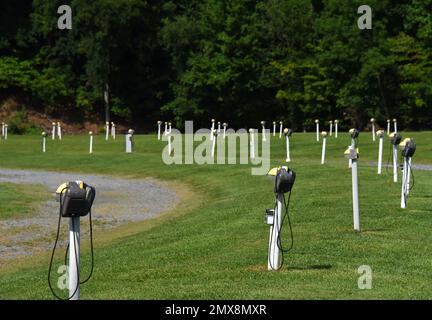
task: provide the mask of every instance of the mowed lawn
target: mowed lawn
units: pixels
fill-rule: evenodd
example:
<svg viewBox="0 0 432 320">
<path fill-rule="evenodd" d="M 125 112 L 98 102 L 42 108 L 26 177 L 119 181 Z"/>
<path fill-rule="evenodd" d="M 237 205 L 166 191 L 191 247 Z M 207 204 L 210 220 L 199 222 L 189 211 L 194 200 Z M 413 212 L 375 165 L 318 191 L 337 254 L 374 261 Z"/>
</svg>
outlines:
<svg viewBox="0 0 432 320">
<path fill-rule="evenodd" d="M 118 136 L 117 141 L 106 142 L 103 135 L 95 136 L 94 155 L 88 155 L 88 136 L 64 136 L 62 142 L 48 140 L 47 153 L 41 154 L 40 136 L 9 136 L 8 142 L 0 141 L 0 167 L 104 174 L 128 177 L 153 177 L 187 185 L 195 194 L 187 199 L 192 205 L 179 207 L 178 211 L 164 217 L 162 222 L 132 234 L 109 241 L 101 240 L 107 235 L 95 234 L 96 266 L 93 279 L 81 287 L 81 299 L 355 299 L 415 299 L 432 298 L 432 171 L 414 171 L 414 187 L 409 196 L 407 210 L 400 209 L 400 184 L 392 183 L 391 168 L 379 177 L 371 163 L 377 162 L 378 142 L 373 143 L 370 132 L 362 132 L 359 139 L 360 157 L 359 164 L 360 218 L 362 233 L 353 232 L 351 181 L 351 172 L 342 154 L 350 142 L 348 133 L 339 133 L 339 139 L 328 137 L 326 165 L 320 165 L 321 143 L 316 143 L 314 133 L 294 133 L 291 139 L 291 167 L 297 174 L 290 205 L 294 235 L 294 249 L 286 256 L 284 268 L 277 272 L 266 271 L 269 227 L 264 224 L 264 211 L 274 205 L 273 182 L 267 176 L 251 176 L 251 165 L 164 165 L 161 154 L 166 142 L 157 141 L 156 135 L 139 135 L 135 137 L 135 149 L 133 154 L 124 154 L 124 136 Z M 45 256 L 31 258 L 26 264 L 2 274 L 0 278 L 0 299 L 53 299 L 47 284 L 47 270 L 50 256 L 48 252 Z M 432 164 L 432 132 L 410 133 L 402 132 L 403 137 L 414 137 L 418 146 L 412 164 Z M 271 137 L 271 166 L 285 164 L 285 140 Z M 369 265 L 373 272 L 373 289 L 359 290 L 357 268 L 362 265 Z M 84 277 L 88 269 L 89 252 L 84 248 L 82 255 Z M 389 140 L 384 138 L 384 165 L 389 157 Z M 12 215 L 7 211 L 1 203 L 1 215 Z M 0 187 L 0 200 L 7 196 Z M 62 258 L 62 253 L 58 254 L 58 264 Z M 26 207 L 16 206 L 17 211 Z"/>
</svg>

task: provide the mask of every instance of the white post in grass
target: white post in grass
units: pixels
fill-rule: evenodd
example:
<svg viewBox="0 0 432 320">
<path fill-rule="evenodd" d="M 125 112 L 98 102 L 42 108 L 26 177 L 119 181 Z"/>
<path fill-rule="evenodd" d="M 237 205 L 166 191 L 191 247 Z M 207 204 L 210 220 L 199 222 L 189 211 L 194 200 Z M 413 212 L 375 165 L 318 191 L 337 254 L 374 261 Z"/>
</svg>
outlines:
<svg viewBox="0 0 432 320">
<path fill-rule="evenodd" d="M 283 193 L 277 193 L 277 197 L 276 200 L 277 202 L 275 210 L 274 215 L 273 225 L 271 225 L 269 238 L 270 244 L 268 262 L 268 270 L 275 270 L 279 269 L 280 265 L 279 258 L 280 260 L 280 249 L 279 232 L 281 228 L 282 216 L 282 208 L 284 200 Z"/>
<path fill-rule="evenodd" d="M 223 128 L 224 126 L 223 133 L 223 139 L 225 139 L 226 135 L 226 129 L 228 125 L 227 123 L 223 123 Z"/>
<path fill-rule="evenodd" d="M 55 140 L 56 130 L 56 123 L 54 122 L 52 122 L 52 138 L 53 142 Z"/>
<path fill-rule="evenodd" d="M 130 129 L 129 129 L 127 134 L 126 135 L 126 153 L 132 153 L 133 149 L 133 138 L 134 130 Z"/>
<path fill-rule="evenodd" d="M 47 136 L 46 132 L 42 132 L 42 152 L 45 153 L 46 151 L 46 136 Z"/>
<path fill-rule="evenodd" d="M 172 123 L 170 122 L 168 122 L 168 128 L 170 135 L 172 131 Z"/>
<path fill-rule="evenodd" d="M 338 126 L 339 120 L 334 120 L 335 126 L 335 138 L 338 138 Z"/>
<path fill-rule="evenodd" d="M 375 125 L 375 120 L 376 119 L 372 118 L 370 120 L 372 127 L 372 138 L 375 143 L 376 140 Z"/>
<path fill-rule="evenodd" d="M 3 121 L 1 124 L 1 137 L 4 137 L 4 128 L 5 124 Z"/>
<path fill-rule="evenodd" d="M 288 128 L 286 128 L 285 127 L 284 132 L 286 139 L 286 162 L 291 162 L 290 153 L 290 141 L 289 139 L 292 133 L 292 130 Z"/>
<path fill-rule="evenodd" d="M 401 142 L 401 135 L 398 133 L 391 133 L 389 136 L 391 144 L 392 144 L 393 165 L 393 182 L 396 183 L 397 183 L 398 177 L 397 166 L 398 168 L 398 161 L 397 157 L 398 153 L 398 146 Z"/>
<path fill-rule="evenodd" d="M 161 121 L 157 121 L 158 129 L 158 135 L 157 133 L 158 140 L 161 140 L 161 126 L 162 122 Z"/>
<path fill-rule="evenodd" d="M 76 217 L 71 217 L 69 224 L 69 296 L 71 296 L 70 300 L 80 300 L 79 271 L 79 267 L 80 263 L 79 259 L 80 255 L 80 216 Z"/>
<path fill-rule="evenodd" d="M 275 137 L 276 131 L 276 123 L 277 122 L 273 121 L 273 137 Z"/>
<path fill-rule="evenodd" d="M 397 133 L 398 132 L 397 125 L 397 119 L 393 119 L 394 128 L 394 132 Z"/>
<path fill-rule="evenodd" d="M 57 122 L 57 135 L 60 141 L 61 141 L 61 126 L 60 122 Z"/>
<path fill-rule="evenodd" d="M 249 130 L 250 136 L 250 159 L 254 159 L 255 158 L 255 154 L 254 137 L 254 129 L 250 128 Z"/>
<path fill-rule="evenodd" d="M 319 142 L 319 120 L 317 119 L 315 120 L 316 128 L 316 141 Z"/>
<path fill-rule="evenodd" d="M 213 135 L 212 148 L 211 153 L 211 157 L 214 158 L 215 154 L 215 149 L 216 145 L 217 135 L 218 135 L 217 130 L 214 129 L 212 133 Z"/>
<path fill-rule="evenodd" d="M 164 134 L 167 135 L 168 133 L 168 122 L 165 122 L 164 125 Z"/>
<path fill-rule="evenodd" d="M 280 121 L 279 124 L 280 124 L 279 133 L 279 138 L 283 137 L 282 136 L 282 133 L 283 121 Z"/>
<path fill-rule="evenodd" d="M 347 150 L 346 150 L 344 154 L 346 158 L 350 159 L 352 163 L 351 170 L 352 168 L 352 188 L 353 208 L 353 212 L 354 230 L 358 232 L 360 231 L 359 213 L 359 209 L 358 186 L 358 153 L 356 149 L 349 146 Z"/>
<path fill-rule="evenodd" d="M 218 121 L 218 126 L 217 133 L 219 136 L 221 129 L 221 122 Z"/>
<path fill-rule="evenodd" d="M 322 131 L 321 135 L 323 139 L 322 149 L 321 164 L 323 165 L 325 162 L 326 144 L 326 141 L 328 133 L 326 131 Z"/>
<path fill-rule="evenodd" d="M 266 142 L 267 141 L 266 138 L 265 126 L 266 122 L 265 121 L 261 121 L 262 131 L 262 142 Z"/>
<path fill-rule="evenodd" d="M 210 140 L 213 141 L 213 131 L 215 128 L 215 119 L 211 119 L 211 124 L 212 122 L 210 132 Z"/>
<path fill-rule="evenodd" d="M 410 184 L 411 168 L 412 157 L 408 157 L 407 162 L 407 171 L 406 190 L 406 194 L 408 195 L 410 191 Z"/>
<path fill-rule="evenodd" d="M 387 135 L 390 135 L 390 123 L 391 123 L 390 119 L 387 119 Z"/>
<path fill-rule="evenodd" d="M 8 124 L 5 124 L 5 132 L 4 139 L 7 140 L 8 138 Z"/>
<path fill-rule="evenodd" d="M 402 174 L 401 193 L 401 208 L 404 209 L 406 208 L 406 203 L 407 191 L 406 187 L 407 177 L 407 158 L 405 157 L 403 157 L 403 165 Z"/>
<path fill-rule="evenodd" d="M 106 122 L 105 128 L 106 134 L 106 141 L 107 141 L 109 140 L 110 124 L 109 122 Z"/>
<path fill-rule="evenodd" d="M 167 133 L 168 137 L 168 155 L 171 155 L 172 153 L 172 148 L 171 137 L 171 133 L 169 132 Z"/>
<path fill-rule="evenodd" d="M 93 132 L 91 131 L 89 131 L 89 138 L 90 136 L 89 140 L 90 138 L 89 145 L 89 154 L 92 154 L 93 152 Z"/>
<path fill-rule="evenodd" d="M 379 138 L 379 144 L 378 161 L 378 174 L 381 175 L 382 171 L 382 163 L 383 147 L 383 143 L 384 131 L 382 130 L 378 130 L 376 133 L 376 134 Z"/>
<path fill-rule="evenodd" d="M 329 122 L 330 125 L 329 136 L 332 136 L 333 132 L 333 122 L 331 119 Z"/>
<path fill-rule="evenodd" d="M 111 135 L 114 140 L 116 139 L 116 126 L 114 122 L 111 122 Z"/>
</svg>

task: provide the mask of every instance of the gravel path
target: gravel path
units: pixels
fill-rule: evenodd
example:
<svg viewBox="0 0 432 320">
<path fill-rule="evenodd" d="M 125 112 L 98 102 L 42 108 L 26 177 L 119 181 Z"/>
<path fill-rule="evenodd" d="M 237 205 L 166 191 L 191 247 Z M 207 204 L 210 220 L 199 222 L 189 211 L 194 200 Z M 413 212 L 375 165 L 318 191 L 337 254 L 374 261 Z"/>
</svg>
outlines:
<svg viewBox="0 0 432 320">
<path fill-rule="evenodd" d="M 417 170 L 432 171 L 432 165 L 418 164 L 413 164 L 411 165 L 412 169 Z M 389 168 L 393 167 L 393 165 L 392 163 L 387 165 L 383 163 L 382 166 L 384 168 L 389 167 Z M 373 166 L 377 167 L 378 165 L 378 163 L 376 162 L 367 163 L 371 166 Z"/>
<path fill-rule="evenodd" d="M 165 211 L 172 209 L 179 201 L 175 192 L 169 189 L 162 183 L 153 179 L 133 180 L 97 175 L 76 174 L 20 170 L 0 169 L 0 182 L 6 182 L 18 184 L 38 184 L 48 192 L 52 194 L 52 199 L 42 204 L 38 213 L 30 218 L 0 220 L 0 266 L 7 261 L 16 257 L 31 254 L 52 248 L 57 227 L 59 204 L 55 200 L 55 192 L 58 186 L 64 182 L 70 181 L 81 180 L 96 188 L 96 197 L 93 207 L 92 213 L 94 232 L 96 239 L 98 230 L 107 230 L 131 222 L 149 219 Z M 82 238 L 87 240 L 88 232 L 88 216 L 82 219 Z M 62 218 L 62 239 L 67 239 L 66 234 L 68 227 L 68 218 Z"/>
</svg>

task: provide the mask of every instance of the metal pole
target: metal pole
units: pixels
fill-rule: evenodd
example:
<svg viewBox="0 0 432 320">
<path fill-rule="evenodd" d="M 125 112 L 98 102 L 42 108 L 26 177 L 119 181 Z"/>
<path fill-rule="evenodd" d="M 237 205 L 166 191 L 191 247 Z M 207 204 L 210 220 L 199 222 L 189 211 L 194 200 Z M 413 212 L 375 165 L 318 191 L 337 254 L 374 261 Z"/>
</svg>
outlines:
<svg viewBox="0 0 432 320">
<path fill-rule="evenodd" d="M 43 153 L 47 152 L 46 151 L 46 137 L 43 137 Z"/>
<path fill-rule="evenodd" d="M 395 145 L 393 145 L 393 179 L 394 183 L 397 183 L 398 178 L 397 167 L 398 166 L 397 159 L 397 146 Z"/>
<path fill-rule="evenodd" d="M 319 123 L 316 123 L 316 141 L 319 142 Z"/>
<path fill-rule="evenodd" d="M 354 230 L 359 231 L 360 231 L 359 213 L 359 209 L 358 188 L 358 172 L 357 168 L 358 160 L 353 158 L 352 163 L 352 183 L 353 203 L 353 210 L 354 226 Z"/>
<path fill-rule="evenodd" d="M 283 125 L 282 120 L 280 123 L 279 138 L 283 137 L 282 136 L 282 131 L 283 127 L 282 129 Z"/>
<path fill-rule="evenodd" d="M 278 192 L 277 197 L 277 203 L 275 215 L 274 219 L 273 224 L 270 228 L 270 240 L 269 251 L 268 266 L 268 270 L 277 270 L 279 267 L 279 262 L 280 250 L 278 245 L 278 241 L 281 221 L 282 217 L 283 194 Z"/>
<path fill-rule="evenodd" d="M 273 137 L 275 137 L 276 129 L 276 122 L 273 122 Z"/>
<path fill-rule="evenodd" d="M 403 169 L 402 174 L 402 178 L 401 197 L 401 208 L 406 208 L 406 199 L 407 195 L 406 190 L 406 184 L 407 180 L 406 176 L 407 170 L 407 159 L 408 158 L 404 157 Z"/>
<path fill-rule="evenodd" d="M 338 138 L 338 124 L 336 121 L 335 126 L 335 138 Z"/>
<path fill-rule="evenodd" d="M 289 137 L 290 136 L 286 135 L 286 151 L 287 155 L 286 162 L 291 162 L 290 153 L 290 144 Z"/>
<path fill-rule="evenodd" d="M 79 269 L 80 260 L 79 262 L 80 250 L 80 217 L 71 217 L 69 224 L 69 296 L 71 296 L 71 300 L 79 300 L 80 296 L 79 279 Z"/>
<path fill-rule="evenodd" d="M 109 137 L 109 124 L 107 121 L 106 126 L 106 141 L 108 141 Z"/>
<path fill-rule="evenodd" d="M 55 126 L 56 126 L 54 122 L 52 125 L 52 140 L 55 140 Z"/>
<path fill-rule="evenodd" d="M 376 136 L 375 131 L 375 125 L 376 124 L 372 123 L 372 136 L 374 143 L 376 141 L 376 137 L 374 136 Z"/>
<path fill-rule="evenodd" d="M 267 140 L 266 141 L 266 136 L 265 125 L 262 125 L 262 142 L 266 142 Z"/>
<path fill-rule="evenodd" d="M 93 136 L 94 135 L 90 134 L 90 142 L 89 149 L 89 153 L 92 154 L 93 150 Z"/>
<path fill-rule="evenodd" d="M 352 138 L 351 143 L 351 147 L 354 151 L 355 149 L 355 140 L 356 139 Z M 352 161 L 353 163 L 352 159 L 349 159 L 349 168 L 353 167 L 352 166 Z"/>
<path fill-rule="evenodd" d="M 215 135 L 213 138 L 212 144 L 211 157 L 213 158 L 215 153 L 216 137 Z M 216 132 L 213 132 L 214 135 Z"/>
<path fill-rule="evenodd" d="M 378 163 L 378 174 L 380 175 L 382 172 L 382 161 L 383 145 L 383 137 L 384 136 L 380 135 L 379 142 L 379 146 Z"/>
<path fill-rule="evenodd" d="M 408 195 L 410 191 L 410 183 L 411 167 L 411 162 L 412 158 L 410 157 L 408 157 L 407 162 L 407 166 L 406 187 L 406 194 Z"/>
<path fill-rule="evenodd" d="M 161 125 L 162 124 L 158 123 L 158 140 L 162 139 L 161 138 Z"/>
<path fill-rule="evenodd" d="M 325 163 L 325 159 L 326 143 L 326 137 L 323 137 L 322 153 L 321 162 L 321 164 L 324 164 Z"/>
<path fill-rule="evenodd" d="M 330 134 L 328 135 L 332 136 L 333 132 L 333 123 L 331 120 L 330 125 Z"/>
<path fill-rule="evenodd" d="M 253 129 L 250 129 L 250 158 L 253 159 L 255 158 L 255 154 L 254 141 L 254 133 Z"/>
</svg>

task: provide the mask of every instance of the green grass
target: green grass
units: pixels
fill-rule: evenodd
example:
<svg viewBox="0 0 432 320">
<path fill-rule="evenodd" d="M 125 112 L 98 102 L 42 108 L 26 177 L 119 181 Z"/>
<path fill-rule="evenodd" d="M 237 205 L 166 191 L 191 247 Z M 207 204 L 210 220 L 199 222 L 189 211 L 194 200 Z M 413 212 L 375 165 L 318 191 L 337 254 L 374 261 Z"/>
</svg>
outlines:
<svg viewBox="0 0 432 320">
<path fill-rule="evenodd" d="M 46 193 L 42 192 L 39 186 L 29 185 L 20 185 L 8 183 L 0 183 L 0 220 L 11 218 L 24 218 L 34 214 L 42 201 L 48 198 Z"/>
<path fill-rule="evenodd" d="M 96 234 L 96 267 L 94 277 L 81 290 L 82 299 L 304 299 L 355 299 L 432 298 L 430 276 L 432 272 L 432 216 L 432 171 L 415 171 L 415 186 L 409 197 L 407 210 L 400 209 L 400 184 L 392 184 L 390 170 L 379 177 L 368 163 L 376 162 L 378 142 L 373 143 L 369 133 L 360 134 L 360 156 L 359 169 L 361 234 L 353 232 L 351 188 L 351 173 L 342 154 L 351 140 L 346 133 L 341 133 L 338 140 L 328 138 L 327 165 L 320 165 L 321 143 L 315 142 L 314 134 L 294 133 L 291 143 L 292 168 L 298 173 L 291 200 L 291 210 L 295 241 L 293 251 L 286 256 L 284 268 L 278 272 L 266 271 L 268 238 L 268 227 L 263 223 L 264 210 L 273 206 L 272 181 L 264 176 L 251 176 L 250 165 L 163 165 L 160 152 L 165 143 L 157 141 L 155 135 L 136 137 L 136 148 L 134 154 L 124 154 L 124 137 L 115 142 L 105 142 L 102 136 L 96 137 L 93 156 L 87 154 L 87 136 L 65 136 L 63 142 L 49 142 L 47 154 L 40 153 L 40 141 L 38 136 L 11 137 L 0 145 L 0 167 L 110 174 L 131 177 L 152 177 L 187 184 L 202 199 L 195 208 L 138 233 L 105 243 L 98 242 L 100 235 Z M 0 298 L 25 299 L 52 298 L 46 282 L 48 259 L 35 259 L 29 265 L 0 276 Z M 417 150 L 412 163 L 432 164 L 432 132 L 408 134 L 416 139 Z M 370 265 L 373 271 L 373 290 L 359 290 L 357 286 L 357 268 L 363 264 Z M 271 166 L 284 164 L 285 152 L 284 141 L 272 137 L 271 154 Z M 384 163 L 388 159 L 389 141 L 385 139 Z M 83 265 L 88 266 L 88 251 L 83 251 Z"/>
</svg>

